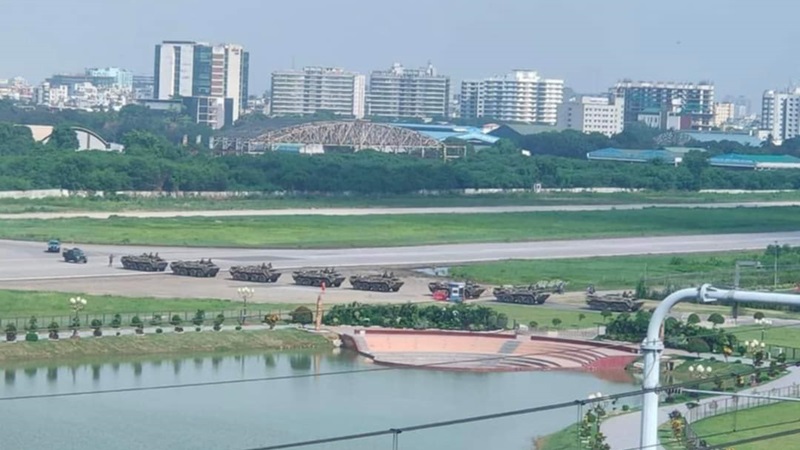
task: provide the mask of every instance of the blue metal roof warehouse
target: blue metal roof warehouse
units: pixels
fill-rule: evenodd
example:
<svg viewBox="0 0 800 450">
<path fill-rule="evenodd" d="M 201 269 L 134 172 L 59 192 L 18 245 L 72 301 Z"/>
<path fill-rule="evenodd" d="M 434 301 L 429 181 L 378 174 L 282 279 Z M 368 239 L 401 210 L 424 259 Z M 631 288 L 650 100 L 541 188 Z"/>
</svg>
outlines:
<svg viewBox="0 0 800 450">
<path fill-rule="evenodd" d="M 730 154 L 719 155 L 709 159 L 709 164 L 713 166 L 733 168 L 742 168 L 758 170 L 781 169 L 800 169 L 800 159 L 789 155 L 763 155 L 741 154 L 732 153 Z"/>
<path fill-rule="evenodd" d="M 625 162 L 647 162 L 657 160 L 661 160 L 673 164 L 680 161 L 679 156 L 667 150 L 653 149 L 636 150 L 628 149 L 622 149 L 610 147 L 593 151 L 587 153 L 587 159 L 592 160 L 601 160 Z"/>
<path fill-rule="evenodd" d="M 451 138 L 459 139 L 464 141 L 489 145 L 496 143 L 500 138 L 486 134 L 479 128 L 473 127 L 453 125 L 414 124 L 404 123 L 391 123 L 390 125 L 415 131 L 441 141 Z"/>
</svg>

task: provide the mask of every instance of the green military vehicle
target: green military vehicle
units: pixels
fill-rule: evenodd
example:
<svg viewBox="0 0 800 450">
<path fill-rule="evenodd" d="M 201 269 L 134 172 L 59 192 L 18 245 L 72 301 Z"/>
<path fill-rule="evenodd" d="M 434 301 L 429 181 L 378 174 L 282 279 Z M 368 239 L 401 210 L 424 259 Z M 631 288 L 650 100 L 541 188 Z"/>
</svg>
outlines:
<svg viewBox="0 0 800 450">
<path fill-rule="evenodd" d="M 82 263 L 84 264 L 88 262 L 88 259 L 85 253 L 79 248 L 70 248 L 72 249 L 67 249 L 62 252 L 62 255 L 65 261 L 71 263 Z"/>
</svg>

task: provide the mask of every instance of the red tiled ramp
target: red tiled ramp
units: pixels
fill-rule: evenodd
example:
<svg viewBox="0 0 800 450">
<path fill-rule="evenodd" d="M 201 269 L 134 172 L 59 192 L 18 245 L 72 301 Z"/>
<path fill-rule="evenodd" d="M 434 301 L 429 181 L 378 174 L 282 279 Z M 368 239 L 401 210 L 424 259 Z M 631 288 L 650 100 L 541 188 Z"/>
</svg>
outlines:
<svg viewBox="0 0 800 450">
<path fill-rule="evenodd" d="M 636 350 L 625 346 L 604 344 L 600 342 L 537 337 L 516 337 L 510 334 L 494 333 L 484 333 L 374 329 L 357 330 L 340 334 L 344 343 L 371 358 L 378 364 L 446 370 L 489 371 L 552 370 L 568 369 L 579 370 L 604 370 L 623 367 L 636 358 Z"/>
</svg>

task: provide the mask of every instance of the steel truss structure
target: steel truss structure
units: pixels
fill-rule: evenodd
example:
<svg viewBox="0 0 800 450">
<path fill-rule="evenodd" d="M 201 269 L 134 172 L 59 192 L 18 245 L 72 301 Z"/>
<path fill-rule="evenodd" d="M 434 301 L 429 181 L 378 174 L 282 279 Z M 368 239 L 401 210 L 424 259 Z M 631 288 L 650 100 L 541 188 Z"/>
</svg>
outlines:
<svg viewBox="0 0 800 450">
<path fill-rule="evenodd" d="M 298 125 L 276 130 L 262 135 L 255 139 L 269 147 L 275 144 L 295 144 L 320 145 L 328 147 L 351 147 L 356 151 L 364 149 L 373 149 L 381 151 L 398 152 L 408 152 L 413 149 L 443 149 L 445 144 L 435 139 L 424 135 L 415 131 L 390 125 L 360 121 L 337 121 L 333 122 L 317 122 Z"/>
</svg>

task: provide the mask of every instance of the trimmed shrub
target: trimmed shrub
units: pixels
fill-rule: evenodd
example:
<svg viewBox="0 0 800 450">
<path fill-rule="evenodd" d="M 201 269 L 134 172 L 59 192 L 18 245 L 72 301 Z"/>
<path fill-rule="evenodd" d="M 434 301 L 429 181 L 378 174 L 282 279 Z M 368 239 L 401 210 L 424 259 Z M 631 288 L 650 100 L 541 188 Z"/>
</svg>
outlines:
<svg viewBox="0 0 800 450">
<path fill-rule="evenodd" d="M 56 321 L 52 321 L 48 326 L 48 338 L 51 339 L 55 340 L 59 339 L 59 335 L 58 332 L 60 327 L 58 323 Z"/>
<path fill-rule="evenodd" d="M 121 327 L 122 322 L 122 318 L 120 314 L 115 314 L 110 324 L 111 327 L 116 329 Z"/>
<path fill-rule="evenodd" d="M 12 323 L 8 323 L 5 328 L 6 337 L 7 341 L 11 342 L 16 341 L 17 335 L 17 329 L 16 325 Z"/>
<path fill-rule="evenodd" d="M 298 324 L 305 325 L 309 324 L 313 322 L 313 312 L 308 307 L 304 306 L 300 306 L 290 313 L 291 321 Z"/>
<path fill-rule="evenodd" d="M 157 314 L 153 316 L 153 317 L 150 321 L 150 325 L 155 326 L 160 326 L 162 323 L 162 316 L 159 314 Z"/>
<path fill-rule="evenodd" d="M 155 332 L 158 334 L 159 334 L 163 333 L 163 329 L 159 327 L 160 328 L 156 328 Z"/>
<path fill-rule="evenodd" d="M 90 325 L 93 329 L 93 336 L 98 337 L 102 336 L 102 321 L 98 319 L 93 319 L 90 324 Z"/>
<path fill-rule="evenodd" d="M 131 320 L 131 326 L 137 328 L 143 326 L 143 322 L 141 318 L 137 315 L 135 315 Z"/>
<path fill-rule="evenodd" d="M 197 326 L 201 326 L 204 324 L 205 320 L 205 311 L 203 310 L 197 310 L 193 318 L 192 319 L 192 323 Z"/>
<path fill-rule="evenodd" d="M 280 319 L 278 315 L 276 314 L 267 314 L 269 315 L 265 315 L 263 322 L 264 324 L 268 325 L 270 329 L 273 329 Z"/>
<path fill-rule="evenodd" d="M 754 314 L 754 319 L 759 320 L 761 320 L 765 318 L 765 314 L 763 312 L 759 311 L 755 313 Z"/>
</svg>

